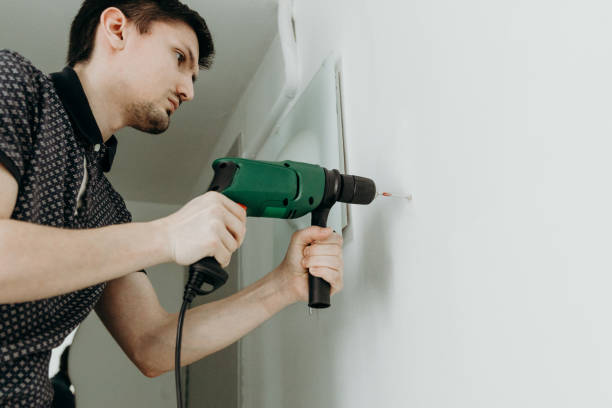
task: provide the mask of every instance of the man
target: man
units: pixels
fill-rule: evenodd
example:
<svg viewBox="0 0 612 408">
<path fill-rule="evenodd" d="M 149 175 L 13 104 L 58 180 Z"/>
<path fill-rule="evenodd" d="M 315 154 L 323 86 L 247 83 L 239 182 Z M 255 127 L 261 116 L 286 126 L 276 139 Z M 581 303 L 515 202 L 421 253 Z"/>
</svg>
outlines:
<svg viewBox="0 0 612 408">
<path fill-rule="evenodd" d="M 193 82 L 198 74 L 198 65 L 207 69 L 215 49 L 203 18 L 177 1 L 147 0 L 120 1 L 86 0 L 72 23 L 68 56 L 69 68 L 46 77 L 17 52 L 0 51 L 0 406 L 48 407 L 53 397 L 48 377 L 49 353 L 94 309 L 128 357 L 146 376 L 153 377 L 173 369 L 177 315 L 166 312 L 161 306 L 143 268 L 170 261 L 186 266 L 206 256 L 213 256 L 226 267 L 233 252 L 241 245 L 245 234 L 245 210 L 219 193 L 210 192 L 195 198 L 178 211 L 166 217 L 146 223 L 133 223 L 121 197 L 114 191 L 103 173 L 110 169 L 117 141 L 112 134 L 127 125 L 153 134 L 167 130 L 173 111 L 194 96 Z M 333 294 L 342 289 L 342 239 L 328 229 L 312 227 L 294 233 L 283 262 L 262 279 L 231 297 L 188 310 L 185 320 L 181 365 L 187 365 L 227 346 L 291 303 L 308 300 L 307 269 L 331 283 Z"/>
</svg>

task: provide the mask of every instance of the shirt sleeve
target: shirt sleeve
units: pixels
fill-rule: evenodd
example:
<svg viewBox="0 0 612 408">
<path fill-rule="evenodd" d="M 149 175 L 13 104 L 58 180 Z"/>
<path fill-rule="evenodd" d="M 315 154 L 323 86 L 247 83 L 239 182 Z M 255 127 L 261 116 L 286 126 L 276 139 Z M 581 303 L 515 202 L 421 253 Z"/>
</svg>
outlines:
<svg viewBox="0 0 612 408">
<path fill-rule="evenodd" d="M 36 88 L 32 78 L 33 66 L 24 58 L 18 54 L 7 50 L 0 50 L 0 161 L 20 184 L 25 171 L 31 149 L 33 130 L 37 125 L 37 119 L 38 101 Z"/>
</svg>

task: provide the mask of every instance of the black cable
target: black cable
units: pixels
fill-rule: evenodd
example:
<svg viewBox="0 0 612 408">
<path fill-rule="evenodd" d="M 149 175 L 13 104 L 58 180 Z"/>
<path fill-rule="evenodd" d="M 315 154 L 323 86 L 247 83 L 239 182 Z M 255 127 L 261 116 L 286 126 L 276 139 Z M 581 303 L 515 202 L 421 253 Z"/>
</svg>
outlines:
<svg viewBox="0 0 612 408">
<path fill-rule="evenodd" d="M 182 341 L 182 334 L 184 318 L 187 309 L 193 300 L 198 295 L 205 295 L 213 292 L 216 288 L 224 283 L 226 279 L 221 282 L 213 281 L 218 284 L 210 290 L 202 290 L 201 287 L 204 282 L 207 281 L 207 272 L 211 271 L 205 267 L 198 268 L 197 264 L 190 266 L 188 280 L 184 290 L 182 307 L 181 307 L 178 318 L 176 342 L 175 347 L 175 380 L 177 399 L 177 408 L 183 408 L 182 399 L 182 392 L 180 370 L 180 357 Z"/>
<path fill-rule="evenodd" d="M 186 310 L 197 295 L 206 295 L 211 293 L 226 282 L 228 277 L 227 273 L 223 270 L 216 260 L 211 257 L 207 257 L 190 266 L 188 280 L 184 290 L 183 303 L 178 318 L 177 332 L 175 348 L 175 379 L 177 399 L 177 408 L 183 408 L 182 399 L 182 391 L 180 373 L 180 359 L 182 335 L 183 323 Z M 211 288 L 206 290 L 201 289 L 203 282 L 210 284 Z"/>
<path fill-rule="evenodd" d="M 180 356 L 181 350 L 182 332 L 184 317 L 187 308 L 190 302 L 184 299 L 181 309 L 179 313 L 177 329 L 177 333 L 175 349 L 175 378 L 177 401 L 177 408 L 183 408 L 182 397 L 182 391 L 180 373 Z"/>
</svg>

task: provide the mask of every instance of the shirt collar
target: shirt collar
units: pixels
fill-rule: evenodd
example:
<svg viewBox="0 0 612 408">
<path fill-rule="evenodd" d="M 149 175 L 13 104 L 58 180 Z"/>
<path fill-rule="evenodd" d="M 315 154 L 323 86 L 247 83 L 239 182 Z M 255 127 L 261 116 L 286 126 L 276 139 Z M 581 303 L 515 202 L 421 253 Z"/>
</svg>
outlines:
<svg viewBox="0 0 612 408">
<path fill-rule="evenodd" d="M 60 72 L 53 73 L 50 75 L 57 93 L 68 114 L 77 134 L 78 134 L 87 145 L 92 146 L 96 145 L 105 146 L 99 161 L 104 172 L 108 172 L 111 168 L 116 151 L 118 142 L 114 135 L 109 138 L 105 144 L 80 81 L 76 73 L 72 68 L 67 66 Z"/>
</svg>

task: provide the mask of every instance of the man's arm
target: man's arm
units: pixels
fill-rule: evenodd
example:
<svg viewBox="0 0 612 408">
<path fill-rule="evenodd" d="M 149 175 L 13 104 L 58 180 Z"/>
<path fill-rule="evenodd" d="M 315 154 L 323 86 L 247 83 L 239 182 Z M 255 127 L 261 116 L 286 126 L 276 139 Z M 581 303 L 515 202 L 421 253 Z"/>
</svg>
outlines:
<svg viewBox="0 0 612 408">
<path fill-rule="evenodd" d="M 330 282 L 332 295 L 342 290 L 342 238 L 327 229 L 312 227 L 294 233 L 284 261 L 276 269 L 248 287 L 226 298 L 187 310 L 184 321 L 181 354 L 181 367 L 190 364 L 230 345 L 290 304 L 308 299 L 308 267 L 312 274 Z M 120 346 L 142 373 L 149 377 L 155 377 L 173 369 L 178 313 L 169 314 L 161 306 L 147 277 L 141 273 L 134 273 L 109 283 L 96 307 L 96 312 Z"/>
<path fill-rule="evenodd" d="M 0 303 L 13 303 L 39 299 L 70 292 L 125 275 L 129 271 L 137 270 L 152 265 L 168 261 L 162 237 L 153 223 L 125 224 L 90 230 L 70 230 L 50 227 L 9 219 L 14 209 L 18 192 L 18 186 L 16 180 L 4 166 L 0 165 Z"/>
<path fill-rule="evenodd" d="M 125 353 L 146 377 L 155 377 L 173 369 L 178 313 L 169 313 L 163 309 L 147 276 L 142 273 L 136 272 L 115 280 L 109 283 L 95 309 L 99 317 Z M 181 366 L 188 365 L 230 345 L 271 317 L 286 306 L 296 301 L 288 291 L 278 286 L 278 280 L 269 275 L 231 296 L 217 301 L 204 304 L 187 311 L 184 320 L 181 354 Z"/>
<path fill-rule="evenodd" d="M 88 230 L 68 230 L 38 225 L 26 222 L 11 220 L 0 220 L 0 303 L 15 303 L 41 299 L 67 293 L 122 276 L 129 272 L 168 261 L 163 255 L 162 241 L 158 238 L 152 225 L 147 223 L 133 223 Z"/>
<path fill-rule="evenodd" d="M 92 229 L 77 230 L 57 228 L 9 219 L 14 209 L 18 191 L 15 179 L 5 167 L 0 165 L 0 303 L 14 303 L 41 299 L 82 289 L 95 284 L 115 279 L 138 270 L 162 263 L 173 262 L 189 264 L 206 256 L 215 256 L 223 266 L 228 264 L 232 252 L 241 244 L 244 234 L 244 210 L 223 195 L 214 192 L 197 197 L 178 211 L 162 219 L 141 223 L 128 223 Z"/>
</svg>

